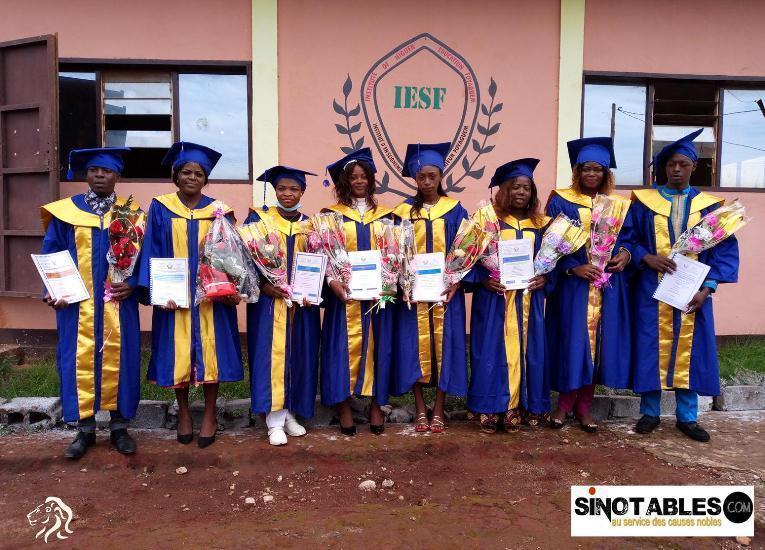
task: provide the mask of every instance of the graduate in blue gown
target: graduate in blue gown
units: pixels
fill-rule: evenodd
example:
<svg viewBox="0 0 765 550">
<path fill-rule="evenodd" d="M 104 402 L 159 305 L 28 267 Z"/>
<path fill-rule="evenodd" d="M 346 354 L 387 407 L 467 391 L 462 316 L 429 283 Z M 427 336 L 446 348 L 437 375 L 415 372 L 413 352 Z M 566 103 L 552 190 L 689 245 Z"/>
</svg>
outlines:
<svg viewBox="0 0 765 550">
<path fill-rule="evenodd" d="M 110 441 L 122 454 L 133 454 L 137 447 L 127 431 L 128 420 L 134 418 L 140 396 L 140 332 L 137 301 L 133 291 L 136 284 L 134 276 L 121 283 L 111 283 L 111 301 L 105 303 L 104 296 L 109 267 L 107 260 L 109 245 L 108 229 L 110 212 L 113 206 L 125 204 L 125 199 L 116 196 L 114 190 L 124 166 L 122 155 L 130 149 L 124 148 L 71 150 L 69 158 L 69 180 L 73 171 L 85 171 L 89 188 L 87 192 L 41 206 L 41 216 L 45 235 L 42 247 L 43 254 L 68 251 L 79 271 L 89 294 L 89 299 L 71 304 L 60 298 L 55 300 L 45 292 L 44 301 L 55 309 L 58 335 L 57 360 L 63 415 L 65 422 L 78 422 L 79 428 L 76 438 L 64 453 L 67 458 L 78 459 L 95 443 L 95 413 L 101 410 L 110 410 Z M 131 208 L 138 209 L 138 205 L 131 202 Z"/>
<path fill-rule="evenodd" d="M 416 416 L 415 431 L 439 433 L 444 431 L 444 404 L 446 394 L 465 396 L 467 388 L 466 312 L 464 292 L 459 284 L 445 291 L 442 304 L 414 303 L 410 307 L 402 301 L 395 306 L 395 366 L 392 387 L 392 394 L 399 395 L 412 390 L 415 398 Z M 417 193 L 397 206 L 393 213 L 400 219 L 410 220 L 414 226 L 416 253 L 446 253 L 450 248 L 462 220 L 467 218 L 467 212 L 458 201 L 446 196 L 442 183 L 445 159 L 452 145 L 448 142 L 437 144 L 410 144 L 407 148 L 402 176 L 413 178 L 417 185 Z M 429 423 L 422 389 L 424 385 L 437 387 L 432 418 Z"/>
<path fill-rule="evenodd" d="M 495 433 L 501 419 L 506 431 L 516 431 L 523 420 L 535 428 L 550 412 L 549 378 L 545 363 L 544 301 L 548 276 L 540 275 L 529 279 L 529 293 L 522 290 L 508 290 L 479 263 L 474 269 L 474 277 L 479 283 L 473 293 L 471 316 L 471 373 L 468 397 L 468 409 L 479 414 L 480 429 L 486 433 Z M 499 167 L 490 181 L 490 188 L 498 187 L 498 191 L 492 202 L 500 225 L 500 240 L 528 239 L 532 241 L 534 256 L 539 249 L 542 237 L 550 219 L 542 214 L 533 175 L 539 159 L 525 158 L 509 162 Z"/>
<path fill-rule="evenodd" d="M 214 301 L 205 300 L 198 306 L 194 305 L 200 249 L 216 215 L 214 199 L 202 194 L 211 172 L 221 155 L 212 149 L 189 142 L 178 142 L 171 147 L 162 163 L 172 165 L 172 177 L 178 191 L 154 198 L 150 207 L 138 281 L 144 303 L 149 304 L 151 282 L 149 261 L 153 258 L 189 258 L 189 308 L 178 308 L 174 302 L 154 306 L 152 320 L 152 350 L 147 377 L 149 381 L 160 386 L 174 388 L 179 407 L 177 440 L 185 445 L 192 441 L 192 422 L 188 402 L 189 384 L 204 384 L 205 410 L 197 444 L 202 448 L 214 443 L 216 427 L 216 401 L 219 383 L 243 380 L 243 369 L 236 310 L 239 296 L 230 296 Z"/>
<path fill-rule="evenodd" d="M 346 435 L 356 434 L 350 403 L 351 396 L 371 397 L 370 428 L 375 435 L 383 434 L 385 419 L 380 406 L 388 403 L 393 355 L 393 325 L 394 307 L 372 310 L 373 301 L 357 301 L 349 298 L 349 290 L 340 281 L 328 279 L 330 292 L 326 293 L 326 306 L 322 329 L 320 382 L 322 402 L 327 406 L 338 405 L 341 432 Z M 376 249 L 373 222 L 382 218 L 391 218 L 391 209 L 378 204 L 375 194 L 375 167 L 369 148 L 361 148 L 327 167 L 332 179 L 337 203 L 324 209 L 343 215 L 347 251 L 362 251 Z"/>
<path fill-rule="evenodd" d="M 285 292 L 262 278 L 260 299 L 256 304 L 247 304 L 247 332 L 248 362 L 250 370 L 251 408 L 254 413 L 265 413 L 270 444 L 275 445 L 287 444 L 287 435 L 295 437 L 305 435 L 306 429 L 297 422 L 295 415 L 310 419 L 313 415 L 318 379 L 318 359 L 320 339 L 320 307 L 306 302 L 287 307 Z M 264 223 L 279 232 L 280 244 L 287 258 L 289 279 L 291 284 L 295 253 L 306 251 L 307 235 L 310 225 L 306 216 L 300 212 L 301 199 L 306 189 L 306 176 L 315 174 L 291 167 L 275 166 L 265 171 L 257 180 L 274 186 L 277 202 L 277 206 L 252 209 L 244 224 Z"/>
<path fill-rule="evenodd" d="M 697 255 L 687 255 L 711 267 L 706 280 L 683 312 L 653 298 L 662 273 L 675 271 L 676 263 L 668 257 L 672 245 L 685 230 L 695 225 L 708 213 L 720 207 L 724 200 L 690 186 L 691 176 L 697 165 L 698 154 L 692 141 L 703 131 L 698 130 L 664 147 L 654 158 L 655 188 L 633 191 L 634 237 L 633 258 L 638 268 L 634 291 L 634 344 L 633 349 L 634 391 L 641 394 L 641 417 L 636 426 L 637 433 L 650 433 L 659 425 L 661 390 L 674 389 L 676 401 L 676 425 L 686 436 L 699 441 L 709 441 L 709 434 L 697 424 L 697 394 L 713 396 L 720 394 L 719 373 L 714 324 L 712 295 L 719 284 L 737 282 L 739 260 L 737 239 L 732 235 L 712 248 Z"/>
<path fill-rule="evenodd" d="M 630 262 L 629 244 L 624 237 L 630 229 L 629 207 L 623 210 L 623 224 L 606 270 L 612 274 L 607 285 L 600 290 L 592 284 L 602 273 L 588 261 L 589 242 L 577 251 L 561 259 L 556 267 L 559 275 L 554 292 L 548 297 L 546 316 L 547 341 L 553 343 L 547 348 L 552 388 L 559 392 L 558 406 L 551 416 L 551 427 L 561 428 L 567 414 L 573 412 L 584 431 L 595 432 L 598 428 L 590 412 L 596 383 L 615 388 L 628 388 L 630 383 L 630 314 L 625 270 Z M 616 167 L 611 137 L 592 137 L 567 142 L 573 173 L 571 187 L 553 190 L 547 205 L 547 215 L 554 219 L 561 212 L 575 220 L 579 220 L 589 234 L 593 200 L 598 193 L 605 194 L 617 200 L 629 201 L 613 193 L 614 179 L 610 168 Z"/>
</svg>

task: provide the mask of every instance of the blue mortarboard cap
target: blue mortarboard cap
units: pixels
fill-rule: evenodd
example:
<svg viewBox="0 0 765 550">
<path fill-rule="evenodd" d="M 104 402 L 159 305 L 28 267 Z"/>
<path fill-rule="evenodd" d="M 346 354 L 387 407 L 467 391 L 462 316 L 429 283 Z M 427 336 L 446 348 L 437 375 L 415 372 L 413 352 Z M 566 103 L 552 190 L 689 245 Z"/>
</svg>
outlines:
<svg viewBox="0 0 765 550">
<path fill-rule="evenodd" d="M 208 147 L 190 142 L 185 142 L 181 141 L 173 144 L 166 154 L 162 162 L 163 165 L 170 165 L 175 169 L 178 165 L 190 162 L 194 162 L 200 165 L 207 176 L 209 177 L 212 170 L 220 159 L 222 154 Z"/>
<path fill-rule="evenodd" d="M 124 169 L 124 161 L 122 157 L 125 153 L 130 151 L 130 148 L 120 147 L 102 148 L 80 149 L 71 150 L 69 153 L 67 179 L 72 181 L 75 171 L 83 171 L 93 167 L 105 168 L 121 174 Z"/>
<path fill-rule="evenodd" d="M 327 166 L 326 169 L 329 173 L 334 184 L 337 184 L 339 180 L 340 174 L 349 163 L 356 162 L 363 162 L 369 165 L 373 173 L 376 173 L 376 167 L 373 160 L 370 148 L 366 147 L 352 152 L 335 162 Z M 330 185 L 325 178 L 325 186 Z"/>
<path fill-rule="evenodd" d="M 489 188 L 498 186 L 514 177 L 523 176 L 533 179 L 533 173 L 540 160 L 535 158 L 524 158 L 511 161 L 498 167 L 495 172 L 490 181 Z"/>
<path fill-rule="evenodd" d="M 664 168 L 665 164 L 673 154 L 678 153 L 690 158 L 693 162 L 697 162 L 699 157 L 693 141 L 703 132 L 703 128 L 695 131 L 663 147 L 654 157 L 653 162 L 656 175 L 657 183 L 663 183 L 659 180 L 665 179 Z"/>
<path fill-rule="evenodd" d="M 609 168 L 617 168 L 612 138 L 608 137 L 590 137 L 569 141 L 567 144 L 571 166 L 573 167 L 578 164 L 583 164 L 586 162 L 595 162 L 608 169 Z"/>
<path fill-rule="evenodd" d="M 438 168 L 443 172 L 445 165 L 445 159 L 451 147 L 451 142 L 434 144 L 408 144 L 403 164 L 402 176 L 414 178 L 423 166 L 434 166 Z"/>
<path fill-rule="evenodd" d="M 267 182 L 274 186 L 281 179 L 285 178 L 292 179 L 298 182 L 304 191 L 306 187 L 306 181 L 305 176 L 310 175 L 314 176 L 317 174 L 291 167 L 279 165 L 269 168 L 257 178 L 257 181 Z"/>
</svg>

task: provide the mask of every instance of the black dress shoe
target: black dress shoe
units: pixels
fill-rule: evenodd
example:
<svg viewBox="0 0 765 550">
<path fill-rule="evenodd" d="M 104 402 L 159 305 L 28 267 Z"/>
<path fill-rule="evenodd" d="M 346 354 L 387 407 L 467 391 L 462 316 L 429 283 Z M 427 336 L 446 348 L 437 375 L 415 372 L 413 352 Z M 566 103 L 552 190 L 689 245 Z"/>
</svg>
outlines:
<svg viewBox="0 0 765 550">
<path fill-rule="evenodd" d="M 128 434 L 127 429 L 121 428 L 123 429 L 112 430 L 110 434 L 110 439 L 112 444 L 119 453 L 127 455 L 136 453 L 137 446 L 134 439 Z"/>
<path fill-rule="evenodd" d="M 357 430 L 355 425 L 348 427 L 343 427 L 341 424 L 340 429 L 342 435 L 349 436 L 355 436 Z"/>
<path fill-rule="evenodd" d="M 96 437 L 94 432 L 88 432 L 78 431 L 77 435 L 73 442 L 68 447 L 64 455 L 66 458 L 73 459 L 80 459 L 86 452 L 88 447 L 96 443 Z"/>
<path fill-rule="evenodd" d="M 683 422 L 677 421 L 676 424 L 677 428 L 688 437 L 696 441 L 702 442 L 706 442 L 710 441 L 710 435 L 695 422 Z"/>
<path fill-rule="evenodd" d="M 199 448 L 205 448 L 211 445 L 215 442 L 216 436 L 215 438 L 215 434 L 212 434 L 214 435 L 208 437 L 198 436 L 198 440 L 197 438 Z"/>
<path fill-rule="evenodd" d="M 656 416 L 643 415 L 638 421 L 635 427 L 635 432 L 642 434 L 647 434 L 652 432 L 659 426 L 660 422 L 660 418 Z"/>
<path fill-rule="evenodd" d="M 384 424 L 377 425 L 371 424 L 369 425 L 371 433 L 375 435 L 380 435 L 384 432 L 385 428 Z"/>
</svg>

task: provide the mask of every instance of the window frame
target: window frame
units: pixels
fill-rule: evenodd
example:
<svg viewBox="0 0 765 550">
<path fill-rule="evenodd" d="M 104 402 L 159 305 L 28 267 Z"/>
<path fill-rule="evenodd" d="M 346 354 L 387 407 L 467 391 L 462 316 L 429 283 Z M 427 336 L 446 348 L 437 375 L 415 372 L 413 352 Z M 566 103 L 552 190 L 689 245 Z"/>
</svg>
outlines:
<svg viewBox="0 0 765 550">
<path fill-rule="evenodd" d="M 652 135 L 654 107 L 654 85 L 657 81 L 692 80 L 715 84 L 718 97 L 716 118 L 714 176 L 711 186 L 703 188 L 715 192 L 765 192 L 765 187 L 720 187 L 721 169 L 722 138 L 724 131 L 724 88 L 751 89 L 763 89 L 765 96 L 765 77 L 749 76 L 700 75 L 686 74 L 638 73 L 601 71 L 583 71 L 580 127 L 580 138 L 583 133 L 584 118 L 585 86 L 589 84 L 616 85 L 643 85 L 647 87 L 646 100 L 646 121 L 644 133 L 644 163 L 643 186 L 618 185 L 617 189 L 631 190 L 648 188 L 653 184 L 649 177 L 650 171 Z"/>
<path fill-rule="evenodd" d="M 180 140 L 180 125 L 175 121 L 180 109 L 178 87 L 178 73 L 214 74 L 225 75 L 246 75 L 247 87 L 248 175 L 247 179 L 226 179 L 210 178 L 208 183 L 244 184 L 253 185 L 252 157 L 252 63 L 248 61 L 227 61 L 223 60 L 205 61 L 175 60 L 132 60 L 77 58 L 59 58 L 58 72 L 90 72 L 96 74 L 96 91 L 98 107 L 97 128 L 99 143 L 93 146 L 101 147 L 103 140 L 103 119 L 102 72 L 107 71 L 134 71 L 138 70 L 167 71 L 170 75 L 172 90 L 172 138 L 174 143 Z M 131 183 L 162 183 L 169 182 L 169 178 L 121 178 L 120 182 Z"/>
</svg>

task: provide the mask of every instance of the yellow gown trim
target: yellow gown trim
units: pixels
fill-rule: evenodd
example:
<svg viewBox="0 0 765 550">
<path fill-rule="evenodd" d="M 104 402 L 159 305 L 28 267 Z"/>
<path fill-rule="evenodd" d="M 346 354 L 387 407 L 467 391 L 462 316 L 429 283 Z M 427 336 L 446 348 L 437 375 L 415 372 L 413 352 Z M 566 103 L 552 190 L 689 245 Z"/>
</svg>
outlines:
<svg viewBox="0 0 765 550">
<path fill-rule="evenodd" d="M 44 230 L 46 230 L 50 222 L 54 217 L 73 226 L 101 228 L 101 218 L 96 214 L 83 211 L 69 197 L 42 206 L 40 209 L 41 220 Z M 125 203 L 126 199 L 121 197 L 117 197 L 116 204 L 121 205 Z M 134 211 L 139 208 L 138 203 L 133 203 L 131 206 Z"/>
<path fill-rule="evenodd" d="M 365 212 L 363 219 L 356 209 L 340 204 L 336 204 L 328 207 L 327 210 L 337 212 L 354 221 L 366 225 L 393 212 L 393 209 L 379 204 L 375 209 Z"/>
<path fill-rule="evenodd" d="M 420 209 L 417 218 L 412 218 L 412 206 L 404 201 L 393 209 L 392 213 L 397 216 L 403 219 L 424 219 L 434 220 L 442 217 L 458 205 L 459 201 L 450 197 L 442 196 L 435 205 L 428 210 L 424 208 Z"/>
<path fill-rule="evenodd" d="M 211 203 L 205 207 L 201 208 L 190 209 L 181 201 L 176 193 L 169 193 L 171 194 L 161 195 L 154 198 L 174 214 L 186 219 L 213 219 L 215 216 L 215 202 Z M 233 212 L 231 208 L 224 204 L 225 213 L 229 214 Z"/>
</svg>

